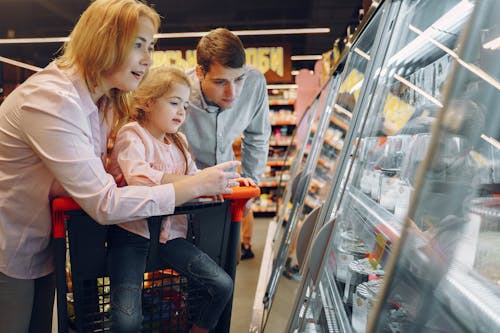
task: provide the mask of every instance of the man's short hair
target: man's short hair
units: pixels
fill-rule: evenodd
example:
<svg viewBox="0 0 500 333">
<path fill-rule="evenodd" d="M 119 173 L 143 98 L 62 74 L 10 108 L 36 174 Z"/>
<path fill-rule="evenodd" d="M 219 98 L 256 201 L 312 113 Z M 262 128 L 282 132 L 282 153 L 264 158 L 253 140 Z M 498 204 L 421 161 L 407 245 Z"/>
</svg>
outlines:
<svg viewBox="0 0 500 333">
<path fill-rule="evenodd" d="M 242 68 L 246 61 L 246 59 L 244 47 L 240 39 L 234 34 L 227 29 L 223 28 L 218 28 L 211 31 L 206 35 L 201 38 L 197 46 L 197 62 L 204 72 L 209 72 L 211 63 L 216 62 L 223 66 L 233 68 Z"/>
</svg>

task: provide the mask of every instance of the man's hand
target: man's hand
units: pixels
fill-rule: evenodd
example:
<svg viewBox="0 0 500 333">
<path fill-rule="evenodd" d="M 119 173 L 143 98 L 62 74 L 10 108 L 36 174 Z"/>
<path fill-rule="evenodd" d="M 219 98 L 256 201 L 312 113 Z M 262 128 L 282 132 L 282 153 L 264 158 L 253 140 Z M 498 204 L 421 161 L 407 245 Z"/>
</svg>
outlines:
<svg viewBox="0 0 500 333">
<path fill-rule="evenodd" d="M 242 177 L 240 178 L 238 178 L 237 181 L 239 182 L 240 186 L 257 186 L 253 180 L 254 179 Z"/>
<path fill-rule="evenodd" d="M 249 178 L 242 177 L 237 179 L 240 185 L 238 186 L 250 186 L 255 187 L 257 186 L 254 181 L 253 179 Z M 251 211 L 251 207 L 254 200 L 254 198 L 250 198 L 246 203 L 245 208 L 243 214 L 243 216 L 245 216 Z"/>
</svg>

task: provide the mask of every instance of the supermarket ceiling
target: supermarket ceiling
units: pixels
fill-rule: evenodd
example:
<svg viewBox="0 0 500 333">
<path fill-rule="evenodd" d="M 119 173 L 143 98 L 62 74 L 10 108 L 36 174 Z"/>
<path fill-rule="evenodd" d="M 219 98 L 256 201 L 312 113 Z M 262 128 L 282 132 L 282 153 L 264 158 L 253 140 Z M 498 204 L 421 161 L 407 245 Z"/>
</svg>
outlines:
<svg viewBox="0 0 500 333">
<path fill-rule="evenodd" d="M 291 55 L 304 55 L 319 54 L 330 49 L 335 39 L 345 37 L 348 25 L 353 29 L 359 22 L 359 10 L 371 1 L 363 0 L 257 0 L 252 1 L 218 0 L 211 1 L 191 0 L 172 1 L 160 0 L 148 0 L 163 17 L 160 33 L 204 31 L 221 26 L 233 30 L 328 27 L 332 32 L 324 34 L 306 35 L 241 36 L 244 45 L 256 45 L 271 46 L 277 43 L 289 44 L 291 48 Z M 79 16 L 89 4 L 89 0 L 0 0 L 0 38 L 62 37 L 68 35 Z M 15 58 L 43 67 L 54 57 L 61 45 L 56 43 L 49 44 L 22 44 L 10 45 L 0 44 L 0 56 Z M 158 44 L 162 48 L 194 48 L 198 38 L 183 38 L 181 39 L 161 39 Z M 292 62 L 293 69 L 312 67 L 314 62 Z"/>
</svg>

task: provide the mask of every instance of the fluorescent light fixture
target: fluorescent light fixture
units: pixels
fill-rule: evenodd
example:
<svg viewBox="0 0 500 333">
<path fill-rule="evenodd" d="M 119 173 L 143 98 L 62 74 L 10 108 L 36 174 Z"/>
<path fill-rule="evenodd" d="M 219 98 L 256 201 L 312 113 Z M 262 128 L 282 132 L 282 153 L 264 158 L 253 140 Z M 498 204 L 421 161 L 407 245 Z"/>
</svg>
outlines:
<svg viewBox="0 0 500 333">
<path fill-rule="evenodd" d="M 279 35 L 302 34 L 313 34 L 330 33 L 330 28 L 292 28 L 290 29 L 272 29 L 250 30 L 231 30 L 235 35 L 242 36 L 251 36 L 274 35 Z M 203 32 L 190 32 L 168 33 L 160 33 L 155 35 L 155 38 L 180 38 L 201 37 L 207 34 L 208 30 Z"/>
<path fill-rule="evenodd" d="M 298 88 L 298 85 L 296 84 L 269 84 L 268 86 L 267 84 L 267 89 L 294 89 Z"/>
<path fill-rule="evenodd" d="M 251 30 L 234 30 L 233 33 L 240 36 L 252 36 L 275 35 L 309 34 L 315 34 L 330 33 L 330 28 L 292 28 L 288 29 L 273 29 Z M 6 38 L 0 39 L 0 44 L 11 44 L 44 43 L 59 43 L 68 41 L 70 37 L 46 37 L 44 38 Z M 201 37 L 207 34 L 208 31 L 198 32 L 186 32 L 164 33 L 159 33 L 154 35 L 154 38 L 158 39 L 167 38 L 192 38 Z"/>
<path fill-rule="evenodd" d="M 396 74 L 393 75 L 394 78 L 415 91 L 442 109 L 443 105 L 440 101 L 417 86 L 411 83 L 411 82 Z"/>
<path fill-rule="evenodd" d="M 18 61 L 0 56 L 0 62 L 3 62 L 12 65 L 24 68 L 31 70 L 35 72 L 42 70 L 42 68 L 28 64 Z"/>
<path fill-rule="evenodd" d="M 294 55 L 296 56 L 291 56 L 291 60 L 293 61 L 308 60 L 318 60 L 322 58 L 322 56 L 320 55 Z"/>
<path fill-rule="evenodd" d="M 296 76 L 300 74 L 298 73 L 301 71 L 297 70 L 292 70 L 291 73 L 292 76 Z M 314 71 L 313 70 L 309 70 L 309 72 L 312 76 L 314 73 Z"/>
<path fill-rule="evenodd" d="M 65 42 L 69 40 L 69 37 L 47 37 L 43 38 L 6 38 L 0 39 L 0 44 L 22 44 L 41 43 L 60 43 Z"/>
<path fill-rule="evenodd" d="M 483 43 L 483 48 L 487 49 L 496 50 L 500 48 L 500 37 L 498 37 L 484 44 Z"/>
<path fill-rule="evenodd" d="M 463 0 L 452 8 L 423 32 L 388 60 L 389 65 L 402 62 L 410 61 L 423 54 L 427 54 L 431 46 L 428 42 L 429 40 L 436 40 L 442 42 L 447 39 L 451 35 L 457 35 L 460 31 L 464 23 L 471 13 L 475 5 L 467 0 Z M 409 24 L 409 29 L 414 31 L 411 24 Z"/>
</svg>

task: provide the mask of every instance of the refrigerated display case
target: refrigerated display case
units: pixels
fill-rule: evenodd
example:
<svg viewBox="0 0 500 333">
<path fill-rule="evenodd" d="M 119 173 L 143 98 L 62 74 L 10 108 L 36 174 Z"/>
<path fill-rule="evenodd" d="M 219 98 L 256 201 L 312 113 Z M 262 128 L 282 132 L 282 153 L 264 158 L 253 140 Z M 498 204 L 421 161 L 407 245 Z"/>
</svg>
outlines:
<svg viewBox="0 0 500 333">
<path fill-rule="evenodd" d="M 500 200 L 491 194 L 498 194 L 498 175 L 500 143 L 500 116 L 498 104 L 500 100 L 500 27 L 500 2 L 491 0 L 458 3 L 448 13 L 458 6 L 473 7 L 473 12 L 462 35 L 459 50 L 443 49 L 446 54 L 454 59 L 454 70 L 450 74 L 443 92 L 443 106 L 436 118 L 427 152 L 415 178 L 412 197 L 401 234 L 401 241 L 387 266 L 388 275 L 368 327 L 369 331 L 397 330 L 407 332 L 499 332 L 500 327 Z M 485 195 L 482 188 L 491 188 L 492 192 Z"/>
<path fill-rule="evenodd" d="M 286 299 L 288 304 L 292 301 L 298 286 L 298 282 L 286 283 L 286 287 L 278 289 L 288 256 L 289 250 L 292 245 L 297 227 L 300 222 L 307 190 L 311 182 L 311 177 L 320 156 L 320 145 L 327 130 L 332 109 L 332 100 L 339 87 L 339 75 L 333 75 L 318 95 L 312 105 L 310 123 L 307 135 L 301 137 L 304 143 L 300 152 L 293 161 L 291 167 L 291 175 L 284 194 L 283 203 L 276 221 L 276 231 L 272 241 L 266 245 L 272 247 L 272 260 L 268 263 L 271 267 L 269 275 L 266 280 L 266 285 L 264 294 L 260 300 L 263 304 L 264 309 L 263 316 L 263 327 L 266 325 L 276 293 L 286 294 L 285 298 L 280 298 L 281 300 Z"/>
<path fill-rule="evenodd" d="M 500 2 L 494 0 L 470 1 L 393 0 L 382 2 L 378 11 L 387 18 L 378 27 L 375 50 L 364 76 L 368 82 L 361 90 L 337 169 L 320 218 L 325 228 L 324 245 L 311 252 L 311 258 L 320 256 L 319 271 L 303 278 L 286 331 L 337 332 L 483 332 L 500 331 L 499 243 L 500 227 L 500 200 L 491 196 L 498 193 L 500 115 L 498 111 L 500 67 L 498 63 Z M 326 228 L 332 222 L 334 227 Z"/>
<path fill-rule="evenodd" d="M 364 37 L 354 42 L 355 49 L 344 51 L 338 66 L 330 79 L 316 99 L 317 107 L 317 116 L 312 119 L 312 127 L 308 135 L 301 160 L 293 160 L 291 169 L 295 170 L 285 190 L 281 207 L 277 217 L 277 228 L 273 243 L 274 251 L 272 267 L 263 301 L 265 309 L 262 330 L 269 331 L 284 330 L 285 320 L 281 320 L 281 326 L 276 326 L 277 316 L 270 309 L 276 294 L 281 294 L 278 298 L 282 303 L 284 293 L 288 294 L 288 305 L 292 301 L 299 287 L 299 281 L 291 281 L 282 278 L 282 273 L 286 273 L 288 261 L 296 260 L 303 265 L 300 253 L 307 253 L 309 240 L 317 233 L 316 219 L 310 219 L 316 210 L 316 217 L 322 208 L 332 183 L 336 165 L 344 144 L 344 137 L 348 130 L 353 111 L 360 98 L 359 92 L 366 83 L 363 79 L 369 62 L 378 25 L 381 20 L 381 16 L 374 16 L 376 5 L 360 26 L 359 32 L 368 30 Z M 301 238 L 302 251 L 293 252 L 294 241 L 302 235 L 305 228 L 309 231 L 306 237 Z M 266 325 L 269 318 L 270 324 Z"/>
</svg>

